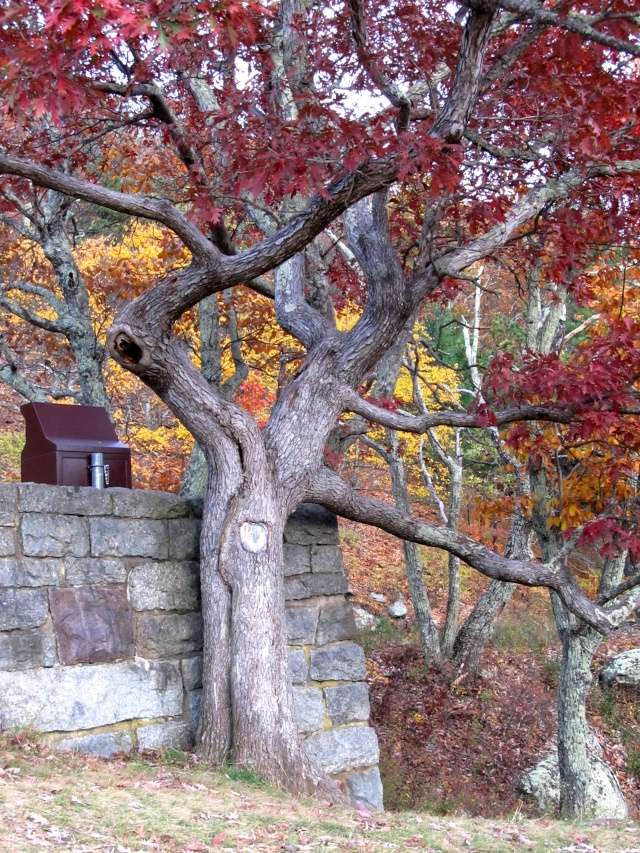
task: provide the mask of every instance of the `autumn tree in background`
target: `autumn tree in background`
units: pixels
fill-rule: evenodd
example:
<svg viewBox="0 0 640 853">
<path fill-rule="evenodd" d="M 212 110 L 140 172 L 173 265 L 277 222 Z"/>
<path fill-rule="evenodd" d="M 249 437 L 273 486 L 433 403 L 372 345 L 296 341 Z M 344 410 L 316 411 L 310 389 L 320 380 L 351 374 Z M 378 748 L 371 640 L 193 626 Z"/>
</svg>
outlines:
<svg viewBox="0 0 640 853">
<path fill-rule="evenodd" d="M 421 522 L 399 506 L 362 496 L 338 474 L 325 450 L 342 415 L 349 412 L 388 429 L 420 434 L 435 426 L 499 428 L 516 422 L 569 423 L 578 437 L 596 418 L 637 418 L 635 322 L 608 325 L 593 346 L 603 368 L 584 374 L 584 359 L 526 360 L 523 366 L 497 358 L 482 400 L 423 413 L 390 408 L 380 397 L 389 364 L 404 347 L 422 308 L 445 290 L 466 287 L 466 270 L 542 229 L 558 235 L 549 271 L 560 289 L 578 289 L 571 272 L 592 234 L 607 243 L 621 242 L 638 217 L 638 22 L 626 0 L 558 8 L 524 0 L 470 0 L 456 7 L 436 2 L 371 4 L 358 0 L 318 5 L 299 0 L 276 3 L 124 1 L 95 5 L 82 0 L 0 2 L 0 85 L 3 91 L 1 161 L 3 216 L 21 219 L 13 198 L 35 186 L 134 218 L 153 221 L 178 237 L 190 254 L 189 265 L 175 267 L 124 306 L 112 324 L 107 345 L 111 357 L 154 390 L 198 441 L 209 465 L 201 547 L 205 656 L 200 751 L 216 765 L 230 758 L 295 791 L 327 790 L 328 782 L 308 760 L 297 736 L 286 669 L 281 539 L 286 518 L 302 500 L 316 501 L 341 515 L 383 528 L 403 539 L 443 549 L 494 579 L 551 588 L 568 611 L 598 632 L 610 631 L 612 603 L 589 599 L 568 571 L 565 546 L 539 560 L 503 555 L 449 527 Z M 240 284 L 272 300 L 277 323 L 299 343 L 264 426 L 200 371 L 179 329 L 185 312 Z M 355 280 L 364 294 L 364 308 L 348 331 L 336 328 L 336 300 Z M 155 164 L 143 190 L 131 182 L 132 163 L 146 161 Z M 120 170 L 98 153 L 106 141 L 118 152 Z M 578 814 L 585 804 L 567 793 Z M 354 261 L 348 270 L 341 242 Z"/>
</svg>

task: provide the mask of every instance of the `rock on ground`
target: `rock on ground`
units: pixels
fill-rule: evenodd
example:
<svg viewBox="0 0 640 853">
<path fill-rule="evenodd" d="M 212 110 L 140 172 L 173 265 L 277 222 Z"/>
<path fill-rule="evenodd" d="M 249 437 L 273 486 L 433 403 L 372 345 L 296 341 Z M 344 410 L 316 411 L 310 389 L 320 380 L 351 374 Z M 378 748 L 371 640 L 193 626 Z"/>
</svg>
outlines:
<svg viewBox="0 0 640 853">
<path fill-rule="evenodd" d="M 368 629 L 374 629 L 378 625 L 380 621 L 379 617 L 362 607 L 355 605 L 353 608 L 353 613 L 357 630 L 362 631 Z"/>
<path fill-rule="evenodd" d="M 393 618 L 402 618 L 406 617 L 407 613 L 407 607 L 403 596 L 399 595 L 393 603 L 389 606 L 388 611 L 389 616 Z"/>
<path fill-rule="evenodd" d="M 599 678 L 600 684 L 604 687 L 615 685 L 640 686 L 640 648 L 634 648 L 621 653 L 613 657 L 601 670 L 599 674 Z"/>
<path fill-rule="evenodd" d="M 593 818 L 624 819 L 628 818 L 628 809 L 616 776 L 603 759 L 600 747 L 593 736 L 590 746 L 591 772 L 588 795 L 590 805 L 589 809 Z M 542 812 L 554 812 L 560 805 L 560 785 L 557 749 L 550 753 L 522 777 L 519 786 L 520 791 L 532 797 Z"/>
</svg>

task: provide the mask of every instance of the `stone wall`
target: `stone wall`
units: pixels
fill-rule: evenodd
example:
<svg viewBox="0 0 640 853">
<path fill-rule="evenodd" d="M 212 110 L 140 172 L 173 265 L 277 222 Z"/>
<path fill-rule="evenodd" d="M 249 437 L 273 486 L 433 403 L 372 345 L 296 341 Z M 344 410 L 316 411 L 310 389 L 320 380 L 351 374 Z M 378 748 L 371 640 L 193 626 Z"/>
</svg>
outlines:
<svg viewBox="0 0 640 853">
<path fill-rule="evenodd" d="M 58 748 L 88 751 L 102 756 L 171 746 L 187 750 L 192 744 L 200 706 L 202 626 L 199 610 L 199 507 L 174 495 L 114 488 L 106 490 L 26 484 L 0 485 L 0 730 L 26 726 L 44 733 Z M 336 519 L 319 507 L 305 505 L 290 519 L 285 532 L 285 587 L 290 669 L 299 727 L 309 752 L 331 775 L 344 780 L 354 798 L 381 808 L 382 801 L 376 732 L 368 725 L 369 705 L 363 650 L 354 642 L 355 627 L 338 545 Z"/>
</svg>

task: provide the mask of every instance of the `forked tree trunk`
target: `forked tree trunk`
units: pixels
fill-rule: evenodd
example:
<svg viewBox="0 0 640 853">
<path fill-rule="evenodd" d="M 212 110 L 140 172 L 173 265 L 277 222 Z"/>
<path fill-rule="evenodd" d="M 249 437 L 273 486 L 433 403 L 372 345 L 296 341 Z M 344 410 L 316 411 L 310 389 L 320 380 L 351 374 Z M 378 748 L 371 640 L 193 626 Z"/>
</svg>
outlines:
<svg viewBox="0 0 640 853">
<path fill-rule="evenodd" d="M 516 585 L 493 579 L 478 601 L 460 629 L 454 643 L 452 659 L 458 671 L 472 673 L 478 670 L 482 653 L 493 635 L 497 621 L 504 608 L 512 596 Z M 521 510 L 517 509 L 514 513 L 508 541 L 505 550 L 505 556 L 517 559 L 527 559 L 530 555 L 530 526 Z"/>
</svg>

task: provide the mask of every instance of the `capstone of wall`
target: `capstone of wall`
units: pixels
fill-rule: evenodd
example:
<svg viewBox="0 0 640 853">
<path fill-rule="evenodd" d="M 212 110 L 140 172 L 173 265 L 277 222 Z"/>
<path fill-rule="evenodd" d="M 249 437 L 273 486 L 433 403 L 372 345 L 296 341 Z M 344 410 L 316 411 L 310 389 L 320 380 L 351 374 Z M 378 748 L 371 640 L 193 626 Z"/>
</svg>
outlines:
<svg viewBox="0 0 640 853">
<path fill-rule="evenodd" d="M 113 488 L 106 490 L 33 484 L 0 484 L 0 730 L 26 726 L 41 733 L 58 748 L 108 756 L 131 751 L 169 747 L 188 749 L 192 746 L 200 708 L 203 644 L 200 605 L 198 551 L 200 519 L 199 504 L 170 494 Z M 289 665 L 299 729 L 309 753 L 330 774 L 344 781 L 353 798 L 379 809 L 383 807 L 376 732 L 369 726 L 369 700 L 363 651 L 354 640 L 356 630 L 338 543 L 336 519 L 320 507 L 305 504 L 290 518 L 285 531 L 285 588 Z"/>
</svg>

